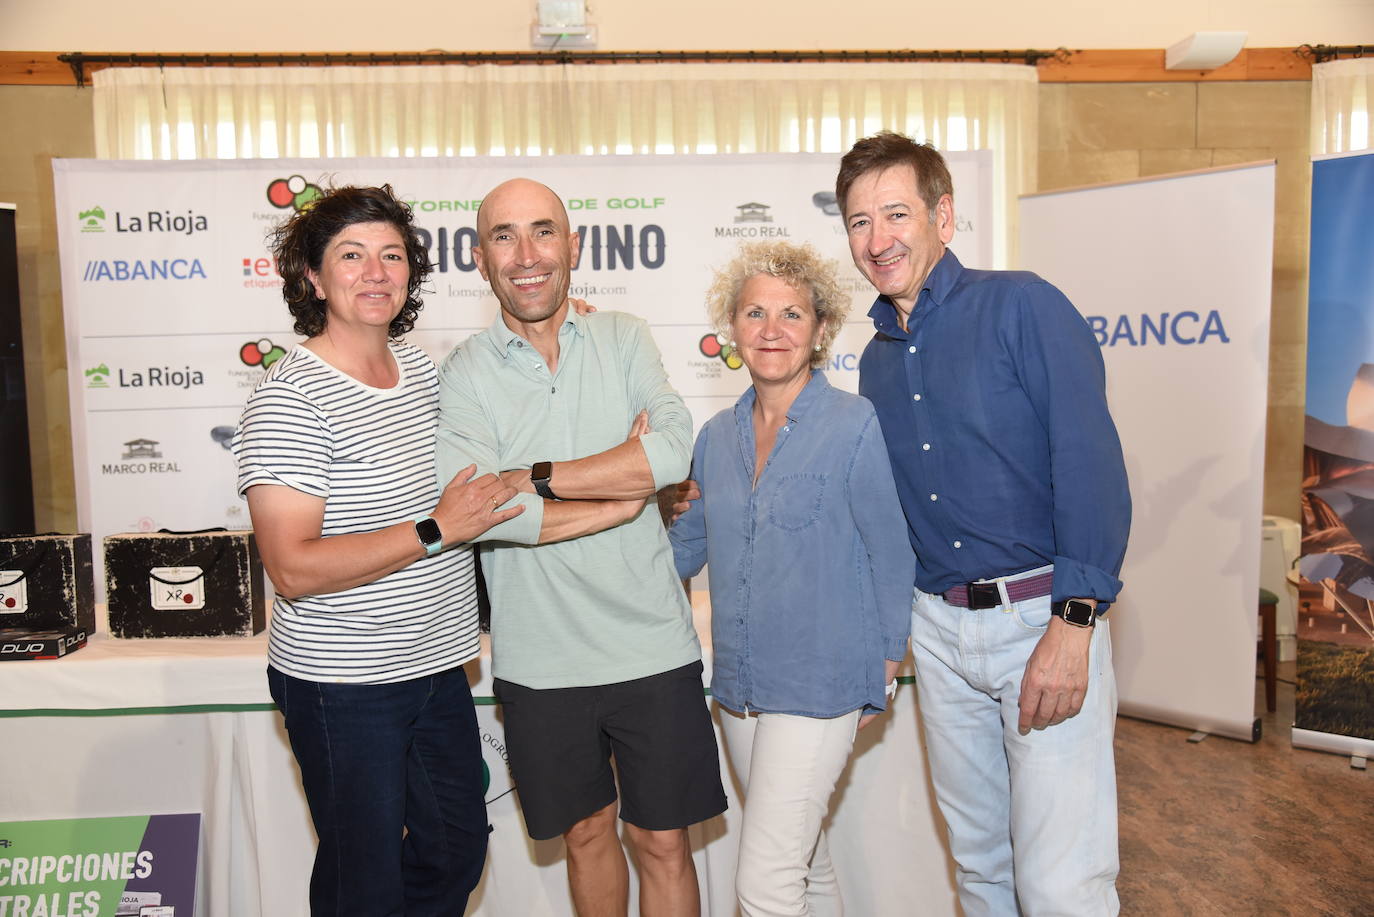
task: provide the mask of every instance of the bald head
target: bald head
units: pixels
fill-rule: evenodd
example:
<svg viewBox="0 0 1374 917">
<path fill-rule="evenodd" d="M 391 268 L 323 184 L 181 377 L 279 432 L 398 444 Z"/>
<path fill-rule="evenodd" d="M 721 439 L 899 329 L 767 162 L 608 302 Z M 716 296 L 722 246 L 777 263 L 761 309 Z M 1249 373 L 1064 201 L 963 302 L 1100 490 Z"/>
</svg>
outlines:
<svg viewBox="0 0 1374 917">
<path fill-rule="evenodd" d="M 544 184 L 525 178 L 514 178 L 497 185 L 484 198 L 477 213 L 477 228 L 479 239 L 486 240 L 493 225 L 501 226 L 502 222 L 492 223 L 492 214 L 503 214 L 517 204 L 522 210 L 532 207 L 546 209 L 553 218 L 558 221 L 561 229 L 566 232 L 570 226 L 566 208 L 560 197 Z"/>
<path fill-rule="evenodd" d="M 478 271 L 490 284 L 506 315 L 507 323 L 517 330 L 553 319 L 556 327 L 565 313 L 571 270 L 576 266 L 580 252 L 578 234 L 571 232 L 567 212 L 561 199 L 546 185 L 519 177 L 498 185 L 484 198 L 477 215 L 478 243 L 473 252 Z"/>
</svg>

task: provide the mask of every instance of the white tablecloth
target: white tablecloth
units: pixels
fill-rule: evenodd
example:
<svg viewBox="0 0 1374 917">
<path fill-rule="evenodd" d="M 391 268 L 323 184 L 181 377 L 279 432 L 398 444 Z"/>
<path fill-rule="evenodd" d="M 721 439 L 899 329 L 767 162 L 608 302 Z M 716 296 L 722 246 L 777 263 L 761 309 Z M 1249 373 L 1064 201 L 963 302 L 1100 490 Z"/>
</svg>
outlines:
<svg viewBox="0 0 1374 917">
<path fill-rule="evenodd" d="M 0 663 L 0 821 L 198 812 L 204 815 L 196 913 L 210 917 L 287 917 L 304 914 L 314 835 L 281 719 L 271 707 L 264 674 L 266 637 L 122 641 L 98 632 L 87 647 L 61 660 Z M 951 867 L 924 767 L 912 687 L 902 686 L 893 709 L 862 734 L 832 803 L 831 842 L 848 912 L 859 917 L 956 914 Z M 530 842 L 523 829 L 516 793 L 492 799 L 488 808 L 493 830 L 486 872 L 467 913 L 489 917 L 570 916 L 562 841 Z M 702 889 L 703 915 L 734 916 L 733 878 L 739 815 L 736 787 L 721 754 L 731 810 L 692 829 L 694 856 Z M 482 727 L 494 748 L 500 741 L 499 707 L 491 704 L 489 656 L 468 665 Z M 709 629 L 700 610 L 697 617 L 709 674 Z"/>
</svg>

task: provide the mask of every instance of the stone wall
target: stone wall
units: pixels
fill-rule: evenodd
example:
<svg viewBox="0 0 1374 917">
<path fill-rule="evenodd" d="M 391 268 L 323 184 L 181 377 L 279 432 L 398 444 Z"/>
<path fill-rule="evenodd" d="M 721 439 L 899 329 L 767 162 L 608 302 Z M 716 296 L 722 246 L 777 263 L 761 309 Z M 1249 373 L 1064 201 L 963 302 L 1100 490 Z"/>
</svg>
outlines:
<svg viewBox="0 0 1374 917">
<path fill-rule="evenodd" d="M 1039 187 L 1041 191 L 1270 159 L 1276 160 L 1276 203 L 1267 424 L 1264 477 L 1264 512 L 1297 519 L 1299 510 L 1307 338 L 1307 285 L 1310 190 L 1309 112 L 1311 87 L 1309 82 L 1174 83 L 1041 84 L 1039 95 Z"/>
</svg>

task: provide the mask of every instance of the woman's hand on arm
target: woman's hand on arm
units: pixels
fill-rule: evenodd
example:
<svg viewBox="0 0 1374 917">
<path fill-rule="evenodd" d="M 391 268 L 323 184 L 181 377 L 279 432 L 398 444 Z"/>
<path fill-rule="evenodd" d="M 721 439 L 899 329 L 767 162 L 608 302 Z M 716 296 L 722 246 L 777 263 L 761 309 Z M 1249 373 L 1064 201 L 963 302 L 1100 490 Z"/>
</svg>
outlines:
<svg viewBox="0 0 1374 917">
<path fill-rule="evenodd" d="M 495 525 L 523 513 L 524 506 L 519 504 L 505 509 L 498 509 L 516 495 L 516 490 L 491 473 L 473 479 L 477 466 L 470 465 L 458 472 L 446 486 L 432 515 L 439 524 L 443 535 L 445 547 L 473 540 Z"/>
<path fill-rule="evenodd" d="M 250 487 L 247 497 L 257 543 L 265 567 L 276 591 L 286 598 L 337 592 L 375 581 L 426 556 L 416 534 L 413 519 L 370 532 L 322 537 L 325 500 L 282 485 L 262 485 Z M 501 510 L 495 508 L 515 494 L 491 474 L 471 481 L 475 469 L 472 465 L 457 474 L 444 491 L 432 515 L 439 524 L 446 547 L 474 538 L 493 526 L 523 512 L 523 505 Z"/>
</svg>

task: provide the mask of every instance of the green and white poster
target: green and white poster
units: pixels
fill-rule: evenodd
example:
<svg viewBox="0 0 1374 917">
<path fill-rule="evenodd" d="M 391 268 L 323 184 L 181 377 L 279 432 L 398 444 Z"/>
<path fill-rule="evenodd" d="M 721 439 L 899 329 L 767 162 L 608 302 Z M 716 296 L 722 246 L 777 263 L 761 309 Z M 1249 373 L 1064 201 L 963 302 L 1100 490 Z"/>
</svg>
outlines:
<svg viewBox="0 0 1374 917">
<path fill-rule="evenodd" d="M 0 822 L 0 917 L 191 917 L 194 909 L 200 814 L 175 814 L 165 815 L 10 822 Z"/>
</svg>

